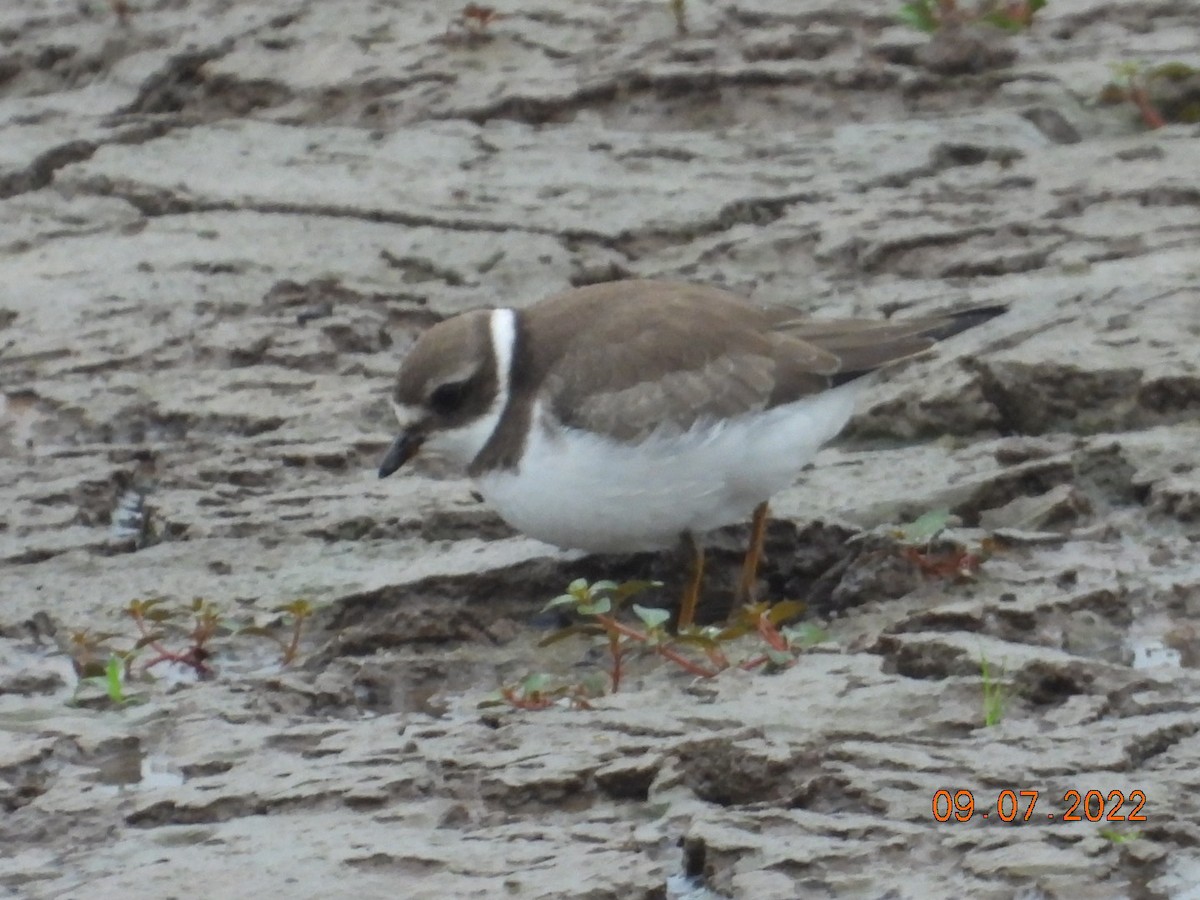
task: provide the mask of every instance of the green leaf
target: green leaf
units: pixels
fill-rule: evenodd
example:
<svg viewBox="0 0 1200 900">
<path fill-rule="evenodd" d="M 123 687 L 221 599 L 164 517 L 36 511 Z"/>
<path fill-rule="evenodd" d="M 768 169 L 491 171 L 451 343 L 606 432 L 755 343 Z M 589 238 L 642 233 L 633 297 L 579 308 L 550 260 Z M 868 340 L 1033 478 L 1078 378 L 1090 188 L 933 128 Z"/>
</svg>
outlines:
<svg viewBox="0 0 1200 900">
<path fill-rule="evenodd" d="M 1112 64 L 1112 70 L 1117 78 L 1127 81 L 1138 75 L 1142 68 L 1142 63 L 1131 61 L 1124 61 L 1118 63 Z"/>
<path fill-rule="evenodd" d="M 707 635 L 695 632 L 678 634 L 675 638 L 674 643 L 678 644 L 695 646 L 705 650 L 715 649 L 719 647 L 718 641 Z"/>
<path fill-rule="evenodd" d="M 563 594 L 549 601 L 543 608 L 543 612 L 559 607 L 568 605 L 573 606 L 579 604 L 579 599 L 571 594 Z"/>
<path fill-rule="evenodd" d="M 913 0 L 913 2 L 905 3 L 897 14 L 900 21 L 922 32 L 931 33 L 938 29 L 939 23 L 934 11 L 931 0 Z"/>
<path fill-rule="evenodd" d="M 330 604 L 323 602 L 315 602 L 305 598 L 300 598 L 290 602 L 272 607 L 272 611 L 281 614 L 289 614 L 298 617 L 308 617 Z"/>
<path fill-rule="evenodd" d="M 790 647 L 804 649 L 826 641 L 828 637 L 827 633 L 820 627 L 812 623 L 804 623 L 796 627 L 781 629 L 781 633 L 787 641 Z"/>
<path fill-rule="evenodd" d="M 532 694 L 540 693 L 544 693 L 551 684 L 553 680 L 552 676 L 546 673 L 531 673 L 524 678 L 520 683 L 520 689 L 524 695 L 528 696 Z"/>
<path fill-rule="evenodd" d="M 767 613 L 767 618 L 770 623 L 777 626 L 782 622 L 795 618 L 802 614 L 806 608 L 804 603 L 797 601 L 787 600 L 789 601 L 781 601 L 773 605 Z"/>
<path fill-rule="evenodd" d="M 86 662 L 75 661 L 75 668 L 81 684 L 97 684 L 105 678 L 106 664 L 100 662 L 95 660 L 91 660 Z"/>
<path fill-rule="evenodd" d="M 787 651 L 780 650 L 768 649 L 765 654 L 772 665 L 778 668 L 786 668 L 792 666 L 796 661 L 795 656 Z"/>
<path fill-rule="evenodd" d="M 580 578 L 571 582 L 566 589 L 568 593 L 577 597 L 587 595 L 589 591 L 588 583 L 586 579 Z"/>
<path fill-rule="evenodd" d="M 583 615 L 601 615 L 609 613 L 612 608 L 612 604 L 611 599 L 607 596 L 602 596 L 588 603 L 582 603 L 577 606 L 577 612 Z"/>
<path fill-rule="evenodd" d="M 735 640 L 748 634 L 754 629 L 750 624 L 743 622 L 737 622 L 716 632 L 712 639 L 718 642 L 726 642 Z"/>
<path fill-rule="evenodd" d="M 1169 62 L 1153 67 L 1148 74 L 1150 78 L 1161 79 L 1174 82 L 1187 80 L 1197 74 L 1197 69 L 1180 62 Z"/>
<path fill-rule="evenodd" d="M 1115 828 L 1103 828 L 1098 831 L 1099 836 L 1114 843 L 1119 844 L 1139 840 L 1143 837 L 1142 833 L 1138 831 L 1121 832 Z"/>
<path fill-rule="evenodd" d="M 667 609 L 651 608 L 647 608 L 635 603 L 630 607 L 635 614 L 649 629 L 657 629 L 662 627 L 670 618 L 670 613 Z"/>
<path fill-rule="evenodd" d="M 607 691 L 609 684 L 609 680 L 606 674 L 599 672 L 590 672 L 584 676 L 580 683 L 581 687 L 588 697 L 599 697 L 604 695 Z"/>
<path fill-rule="evenodd" d="M 105 686 L 109 699 L 115 703 L 124 704 L 124 697 L 122 676 L 123 672 L 123 661 L 115 654 L 109 657 L 105 672 Z"/>
<path fill-rule="evenodd" d="M 908 525 L 903 526 L 900 530 L 902 538 L 905 542 L 915 544 L 924 544 L 930 541 L 945 529 L 951 517 L 949 509 L 940 509 L 927 512 Z"/>
<path fill-rule="evenodd" d="M 611 580 L 600 580 L 591 585 L 591 593 L 594 595 L 601 592 L 606 592 L 610 593 L 618 589 L 617 583 Z"/>
</svg>

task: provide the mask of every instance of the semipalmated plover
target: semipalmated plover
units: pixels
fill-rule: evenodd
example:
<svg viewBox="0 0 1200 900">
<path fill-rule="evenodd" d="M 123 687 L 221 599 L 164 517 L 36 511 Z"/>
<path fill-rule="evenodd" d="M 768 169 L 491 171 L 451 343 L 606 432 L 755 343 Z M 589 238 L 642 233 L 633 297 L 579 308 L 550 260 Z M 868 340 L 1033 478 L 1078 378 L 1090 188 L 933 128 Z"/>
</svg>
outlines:
<svg viewBox="0 0 1200 900">
<path fill-rule="evenodd" d="M 403 361 L 392 397 L 401 429 L 378 470 L 386 478 L 418 453 L 439 456 L 467 470 L 483 496 L 509 524 L 528 535 L 554 545 L 594 552 L 627 552 L 667 547 L 683 538 L 694 548 L 696 565 L 679 623 L 690 624 L 704 558 L 693 536 L 754 516 L 753 536 L 739 591 L 745 600 L 753 588 L 769 498 L 795 480 L 820 447 L 836 436 L 850 418 L 862 376 L 1000 314 L 996 307 L 907 320 L 822 320 L 805 318 L 790 308 L 759 306 L 721 289 L 669 281 L 629 280 L 571 289 L 523 309 L 501 308 L 468 312 L 438 323 L 422 334 Z"/>
</svg>

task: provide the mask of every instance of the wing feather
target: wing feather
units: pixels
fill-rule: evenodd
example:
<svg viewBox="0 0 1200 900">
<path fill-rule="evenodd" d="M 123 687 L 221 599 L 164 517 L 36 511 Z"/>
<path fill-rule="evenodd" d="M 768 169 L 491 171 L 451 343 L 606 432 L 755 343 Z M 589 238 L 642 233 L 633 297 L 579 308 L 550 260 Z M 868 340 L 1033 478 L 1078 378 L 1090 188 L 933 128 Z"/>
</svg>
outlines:
<svg viewBox="0 0 1200 900">
<path fill-rule="evenodd" d="M 781 391 L 795 399 L 830 385 L 825 373 L 837 372 L 838 360 L 820 347 L 773 332 L 768 311 L 722 290 L 692 284 L 663 282 L 620 282 L 579 289 L 543 302 L 529 318 L 530 329 L 537 332 L 532 343 L 546 355 L 531 367 L 541 375 L 543 396 L 550 398 L 550 411 L 566 425 L 626 440 L 639 440 L 654 431 L 683 433 L 699 423 L 765 409 L 781 402 Z"/>
<path fill-rule="evenodd" d="M 527 358 L 525 390 L 531 393 L 539 383 L 549 411 L 565 425 L 634 442 L 655 431 L 685 432 L 701 422 L 762 410 L 798 400 L 928 348 L 938 340 L 997 314 L 999 310 L 981 310 L 941 317 L 906 320 L 811 320 L 792 309 L 759 306 L 721 289 L 680 282 L 630 280 L 577 288 L 540 302 L 525 315 Z"/>
</svg>

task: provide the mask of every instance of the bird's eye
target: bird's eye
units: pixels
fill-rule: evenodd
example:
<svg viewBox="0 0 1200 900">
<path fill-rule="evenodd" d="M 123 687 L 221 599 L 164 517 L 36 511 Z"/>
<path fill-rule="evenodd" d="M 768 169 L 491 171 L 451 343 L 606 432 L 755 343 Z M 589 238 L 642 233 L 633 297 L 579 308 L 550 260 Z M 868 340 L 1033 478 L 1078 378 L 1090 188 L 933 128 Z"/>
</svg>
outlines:
<svg viewBox="0 0 1200 900">
<path fill-rule="evenodd" d="M 452 415 L 461 408 L 467 397 L 469 382 L 462 381 L 442 384 L 435 389 L 430 395 L 428 403 L 430 408 L 437 414 L 443 416 Z"/>
</svg>

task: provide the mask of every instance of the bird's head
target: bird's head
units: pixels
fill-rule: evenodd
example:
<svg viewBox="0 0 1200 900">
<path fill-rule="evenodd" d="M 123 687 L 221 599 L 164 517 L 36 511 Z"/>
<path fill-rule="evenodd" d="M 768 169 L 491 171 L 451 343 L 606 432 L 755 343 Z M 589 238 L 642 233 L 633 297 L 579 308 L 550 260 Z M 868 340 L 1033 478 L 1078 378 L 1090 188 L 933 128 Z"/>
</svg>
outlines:
<svg viewBox="0 0 1200 900">
<path fill-rule="evenodd" d="M 402 362 L 391 398 L 399 426 L 398 434 L 379 467 L 379 477 L 387 477 L 417 455 L 440 458 L 464 470 L 480 452 L 497 426 L 503 404 L 502 377 L 507 378 L 507 371 L 501 372 L 497 357 L 498 338 L 509 338 L 497 321 L 508 321 L 502 314 L 509 310 L 468 312 L 439 323 L 423 333 Z M 503 352 L 512 349 L 510 339 Z"/>
</svg>

